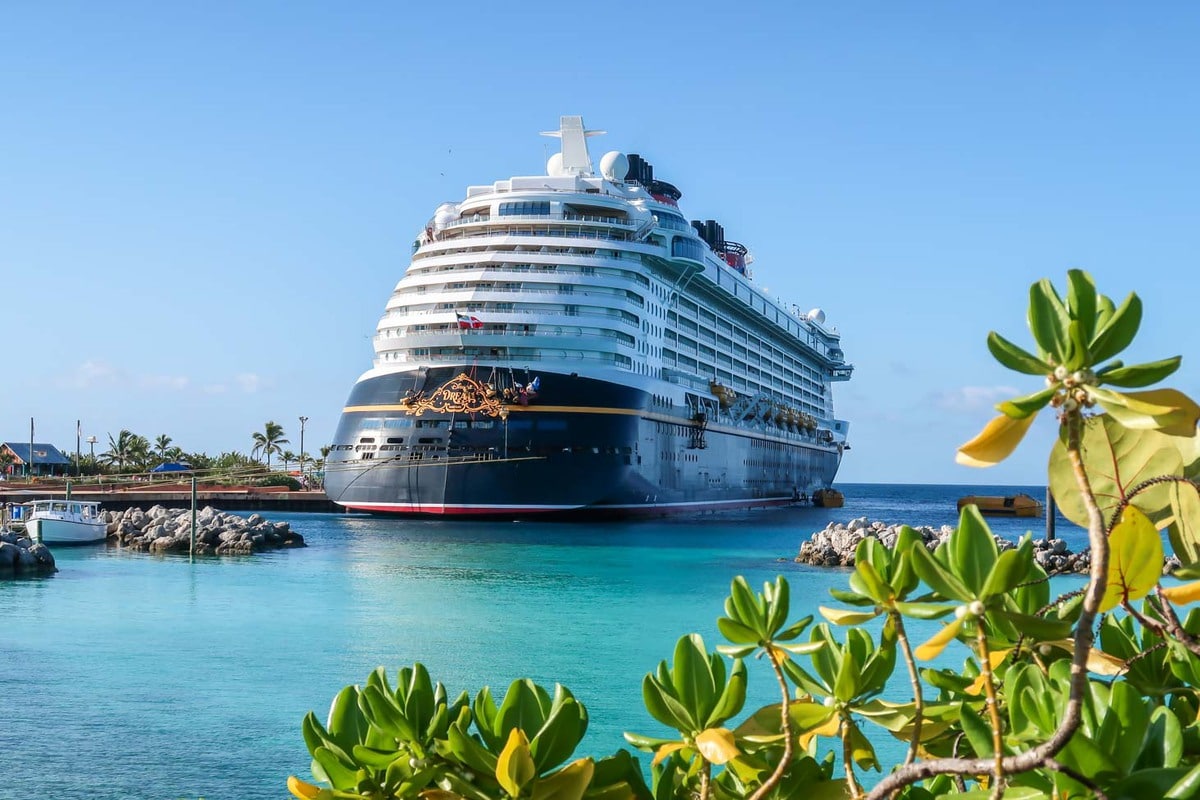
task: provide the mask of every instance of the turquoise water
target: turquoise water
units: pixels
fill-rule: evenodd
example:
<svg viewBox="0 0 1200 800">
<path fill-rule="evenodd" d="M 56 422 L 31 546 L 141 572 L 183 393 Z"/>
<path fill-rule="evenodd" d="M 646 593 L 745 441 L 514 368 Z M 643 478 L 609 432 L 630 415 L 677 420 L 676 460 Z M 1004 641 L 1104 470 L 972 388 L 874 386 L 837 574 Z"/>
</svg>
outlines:
<svg viewBox="0 0 1200 800">
<path fill-rule="evenodd" d="M 55 550 L 60 573 L 45 579 L 0 582 L 0 797 L 283 799 L 287 774 L 310 777 L 299 721 L 311 709 L 323 720 L 330 700 L 344 684 L 362 682 L 378 664 L 394 670 L 420 660 L 453 694 L 490 685 L 498 695 L 516 677 L 528 676 L 545 685 L 562 682 L 588 707 L 592 723 L 579 754 L 604 755 L 624 745 L 621 731 L 662 732 L 641 706 L 640 679 L 670 654 L 679 635 L 699 631 L 711 646 L 719 642 L 714 625 L 732 577 L 742 573 L 756 586 L 782 573 L 793 583 L 793 617 L 813 612 L 845 578 L 844 571 L 808 569 L 791 561 L 801 541 L 830 521 L 855 518 L 936 525 L 955 522 L 954 502 L 962 493 L 1010 493 L 1006 488 L 878 485 L 845 485 L 845 509 L 792 508 L 623 524 L 413 522 L 354 516 L 279 514 L 307 539 L 309 548 L 247 557 L 191 561 L 96 547 Z M 767 670 L 751 665 L 751 705 L 775 700 Z M 1045 524 L 1036 520 L 995 520 L 995 532 L 1012 537 Z M 1078 548 L 1083 533 L 1060 520 L 1059 535 Z M 1024 487 L 1037 498 L 1045 489 Z"/>
</svg>

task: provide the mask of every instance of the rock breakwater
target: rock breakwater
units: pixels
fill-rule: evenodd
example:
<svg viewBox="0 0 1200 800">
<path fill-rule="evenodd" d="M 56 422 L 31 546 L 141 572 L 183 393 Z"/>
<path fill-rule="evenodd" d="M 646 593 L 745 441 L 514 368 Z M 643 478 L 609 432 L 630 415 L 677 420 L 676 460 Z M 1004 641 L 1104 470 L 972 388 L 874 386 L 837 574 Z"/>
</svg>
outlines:
<svg viewBox="0 0 1200 800">
<path fill-rule="evenodd" d="M 825 529 L 813 533 L 808 541 L 802 543 L 795 561 L 814 566 L 837 567 L 853 567 L 855 551 L 860 541 L 869 536 L 876 538 L 889 549 L 894 547 L 901 525 L 868 520 L 865 516 L 846 523 L 830 522 Z M 1046 540 L 1034 540 L 1034 555 L 1038 563 L 1048 574 L 1087 573 L 1090 568 L 1090 553 L 1085 549 L 1075 554 L 1062 539 Z M 912 526 L 921 536 L 926 547 L 932 551 L 955 531 L 953 526 L 944 525 L 939 528 L 928 526 Z M 1015 543 L 994 536 L 999 550 L 1013 549 Z M 1171 566 L 1169 561 L 1163 571 L 1167 572 Z"/>
<path fill-rule="evenodd" d="M 57 572 L 54 558 L 48 547 L 43 544 L 34 542 L 23 533 L 9 532 L 0 532 L 0 579 L 23 575 L 43 575 Z"/>
<path fill-rule="evenodd" d="M 218 555 L 249 554 L 262 551 L 306 546 L 302 536 L 291 530 L 288 522 L 271 522 L 256 514 L 244 517 L 207 506 L 197 512 L 195 553 Z M 189 553 L 191 534 L 191 511 L 182 509 L 168 509 L 157 505 L 144 512 L 141 508 L 105 512 L 109 543 L 137 551 L 161 553 Z"/>
</svg>

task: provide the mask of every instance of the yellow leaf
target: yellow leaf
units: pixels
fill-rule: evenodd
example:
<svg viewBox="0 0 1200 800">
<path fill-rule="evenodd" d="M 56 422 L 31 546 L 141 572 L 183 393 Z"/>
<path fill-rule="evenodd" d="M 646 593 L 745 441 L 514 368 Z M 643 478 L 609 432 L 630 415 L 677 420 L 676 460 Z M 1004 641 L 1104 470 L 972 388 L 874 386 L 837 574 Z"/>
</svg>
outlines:
<svg viewBox="0 0 1200 800">
<path fill-rule="evenodd" d="M 583 758 L 572 762 L 558 771 L 537 781 L 532 792 L 532 800 L 581 800 L 591 782 L 594 771 L 594 761 L 590 758 Z"/>
<path fill-rule="evenodd" d="M 828 621 L 836 625 L 857 625 L 868 621 L 878 616 L 878 612 L 874 611 L 857 611 L 819 606 L 818 610 Z"/>
<path fill-rule="evenodd" d="M 1176 586 L 1166 587 L 1162 588 L 1162 594 L 1171 602 L 1178 605 L 1195 602 L 1200 599 L 1200 580 L 1189 583 Z"/>
<path fill-rule="evenodd" d="M 1126 668 L 1125 661 L 1102 651 L 1092 648 L 1089 652 L 1086 664 L 1088 671 L 1105 676 L 1116 676 L 1123 673 Z M 1049 640 L 1042 642 L 1042 644 L 1056 647 L 1065 651 L 1070 654 L 1074 653 L 1075 648 L 1073 639 L 1062 639 L 1060 640 Z"/>
<path fill-rule="evenodd" d="M 829 717 L 822 723 L 814 728 L 800 734 L 798 738 L 801 749 L 806 749 L 814 737 L 819 736 L 833 737 L 838 735 L 841 723 L 840 717 L 836 713 L 834 709 L 830 707 L 829 712 Z"/>
<path fill-rule="evenodd" d="M 741 754 L 735 742 L 733 733 L 725 728 L 710 728 L 703 731 L 695 737 L 695 745 L 704 758 L 713 764 L 722 765 Z"/>
<path fill-rule="evenodd" d="M 1123 511 L 1120 519 L 1109 536 L 1110 555 L 1108 571 L 1108 585 L 1099 610 L 1103 612 L 1111 610 L 1124 601 L 1137 600 L 1149 593 L 1158 582 L 1162 572 L 1163 554 L 1161 539 L 1153 524 L 1145 514 L 1133 506 L 1127 506 Z"/>
<path fill-rule="evenodd" d="M 956 638 L 964 624 L 964 618 L 959 618 L 946 625 L 936 634 L 914 651 L 915 658 L 922 660 L 930 660 L 937 657 L 945 648 L 948 644 Z"/>
<path fill-rule="evenodd" d="M 1169 435 L 1180 436 L 1196 436 L 1197 424 L 1200 420 L 1200 407 L 1186 395 L 1174 389 L 1157 389 L 1147 391 L 1125 393 L 1127 397 L 1157 405 L 1170 407 L 1172 411 L 1163 415 L 1154 415 L 1159 430 Z"/>
<path fill-rule="evenodd" d="M 993 675 L 998 668 L 1012 650 L 1012 648 L 989 652 L 989 661 Z M 985 678 L 982 670 L 980 674 L 971 685 L 964 690 L 967 694 L 976 695 L 983 691 Z"/>
<path fill-rule="evenodd" d="M 687 746 L 682 742 L 673 742 L 662 745 L 656 752 L 651 765 L 657 765 L 663 760 L 671 754 L 683 749 Z"/>
<path fill-rule="evenodd" d="M 496 761 L 495 777 L 503 789 L 512 797 L 519 796 L 523 787 L 536 776 L 536 768 L 531 755 L 525 733 L 518 728 L 512 728 L 506 745 Z"/>
<path fill-rule="evenodd" d="M 426 789 L 417 794 L 423 800 L 466 800 L 460 795 L 451 791 L 439 789 Z"/>
<path fill-rule="evenodd" d="M 295 776 L 289 776 L 287 780 L 287 787 L 290 793 L 301 800 L 316 800 L 319 796 L 321 789 L 300 779 Z"/>
<path fill-rule="evenodd" d="M 1013 452 L 1036 417 L 1036 413 L 1024 419 L 1013 419 L 1004 414 L 990 421 L 979 434 L 969 442 L 959 447 L 955 462 L 966 466 L 983 467 L 991 466 L 1002 461 Z"/>
</svg>

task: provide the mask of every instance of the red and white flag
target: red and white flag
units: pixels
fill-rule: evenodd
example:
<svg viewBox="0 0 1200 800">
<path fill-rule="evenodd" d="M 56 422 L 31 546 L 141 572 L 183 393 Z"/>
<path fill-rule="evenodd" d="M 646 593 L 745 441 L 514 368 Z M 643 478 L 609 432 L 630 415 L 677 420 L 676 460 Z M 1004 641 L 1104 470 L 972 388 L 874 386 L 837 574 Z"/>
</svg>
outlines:
<svg viewBox="0 0 1200 800">
<path fill-rule="evenodd" d="M 458 313 L 456 315 L 459 329 L 478 329 L 482 328 L 484 323 L 475 316 Z"/>
</svg>

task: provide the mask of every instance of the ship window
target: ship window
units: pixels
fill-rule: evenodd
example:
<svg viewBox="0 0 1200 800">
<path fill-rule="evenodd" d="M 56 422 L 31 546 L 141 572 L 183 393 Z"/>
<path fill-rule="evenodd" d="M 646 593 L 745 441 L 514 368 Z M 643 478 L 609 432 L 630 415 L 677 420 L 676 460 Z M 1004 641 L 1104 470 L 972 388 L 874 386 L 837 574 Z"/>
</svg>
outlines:
<svg viewBox="0 0 1200 800">
<path fill-rule="evenodd" d="M 447 421 L 445 420 L 419 420 L 415 423 L 417 428 L 435 428 L 446 427 Z"/>
<path fill-rule="evenodd" d="M 674 237 L 672 241 L 672 257 L 681 258 L 686 258 L 697 261 L 703 261 L 703 246 L 701 242 L 687 237 Z"/>
<path fill-rule="evenodd" d="M 412 426 L 412 419 L 408 418 L 391 418 L 384 420 L 384 428 L 406 428 Z"/>
<path fill-rule="evenodd" d="M 370 444 L 375 442 L 375 439 L 372 437 L 363 437 L 359 440 L 361 444 Z"/>
<path fill-rule="evenodd" d="M 377 428 L 382 427 L 382 421 L 378 418 L 366 418 L 360 421 L 360 428 L 364 429 Z"/>
<path fill-rule="evenodd" d="M 403 438 L 389 437 L 386 441 L 390 444 L 401 444 L 405 441 Z"/>
<path fill-rule="evenodd" d="M 432 437 L 424 437 L 417 440 L 422 444 L 435 444 L 439 442 L 439 439 Z"/>
<path fill-rule="evenodd" d="M 478 429 L 489 429 L 494 426 L 494 422 L 490 420 L 475 420 L 472 424 L 471 428 Z"/>
<path fill-rule="evenodd" d="M 518 202 L 502 203 L 499 208 L 499 216 L 522 216 L 527 215 L 548 216 L 550 213 L 550 202 L 526 201 L 528 202 Z"/>
<path fill-rule="evenodd" d="M 508 429 L 513 430 L 530 430 L 532 427 L 532 420 L 510 420 L 507 424 Z"/>
</svg>

